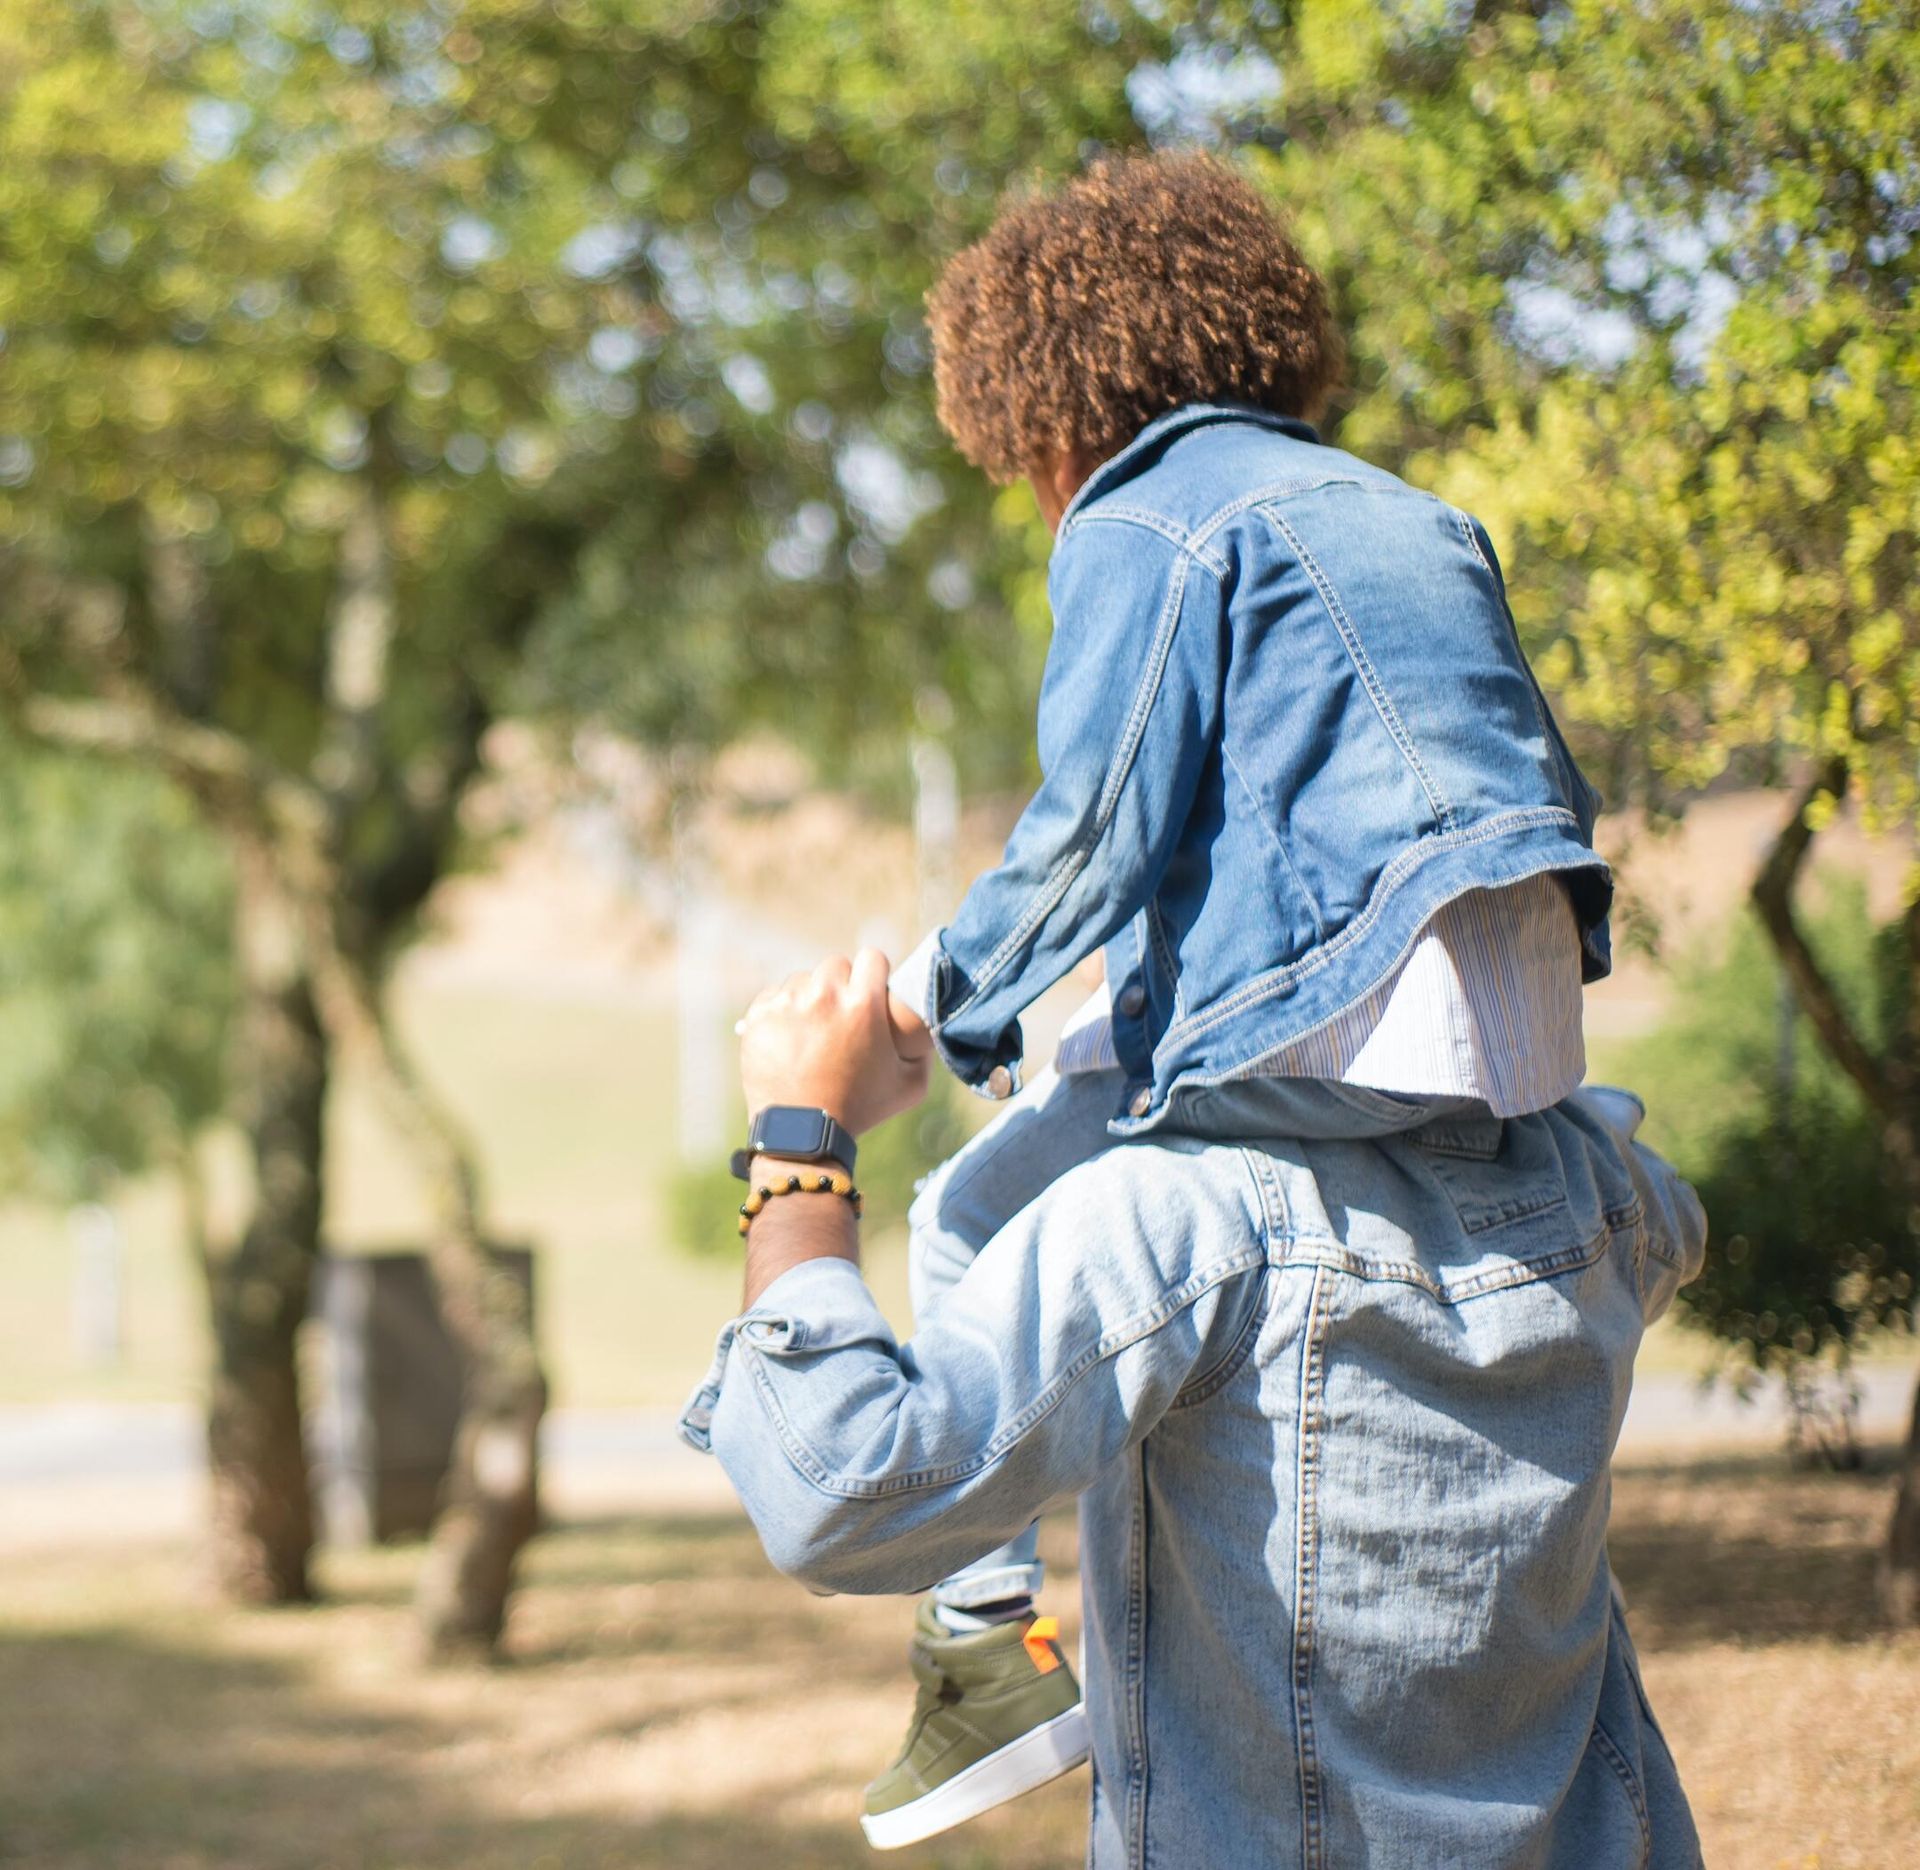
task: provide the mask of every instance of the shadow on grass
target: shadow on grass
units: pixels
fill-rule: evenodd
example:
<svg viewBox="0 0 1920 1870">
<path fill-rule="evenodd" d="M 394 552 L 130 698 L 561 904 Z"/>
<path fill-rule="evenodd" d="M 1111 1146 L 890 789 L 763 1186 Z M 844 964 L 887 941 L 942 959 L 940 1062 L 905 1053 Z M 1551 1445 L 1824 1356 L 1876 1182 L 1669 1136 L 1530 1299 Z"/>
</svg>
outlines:
<svg viewBox="0 0 1920 1870">
<path fill-rule="evenodd" d="M 1628 1601 L 1637 1637 L 1648 1650 L 1815 1640 L 1847 1644 L 1885 1642 L 1872 1585 L 1874 1566 L 1891 1504 L 1892 1451 L 1873 1449 L 1863 1469 L 1845 1474 L 1795 1468 L 1778 1452 L 1741 1453 L 1690 1461 L 1624 1463 L 1616 1470 L 1609 1552 Z"/>
<path fill-rule="evenodd" d="M 551 1524 L 529 1550 L 530 1576 L 579 1585 L 632 1583 L 635 1563 L 644 1563 L 647 1580 L 664 1584 L 721 1577 L 741 1581 L 768 1576 L 769 1566 L 748 1521 L 739 1513 L 663 1517 L 624 1515 L 583 1516 Z"/>
<path fill-rule="evenodd" d="M 747 1522 L 738 1514 L 678 1514 L 669 1516 L 592 1515 L 549 1521 L 526 1550 L 521 1569 L 522 1583 L 588 1588 L 629 1584 L 638 1578 L 665 1585 L 722 1576 L 741 1582 L 766 1576 L 769 1569 Z M 347 1548 L 324 1551 L 320 1559 L 319 1601 L 374 1607 L 402 1607 L 411 1601 L 428 1542 L 409 1538 L 373 1548 Z"/>
<path fill-rule="evenodd" d="M 451 1769 L 486 1735 L 443 1699 L 428 1713 L 334 1700 L 302 1658 L 214 1652 L 119 1627 L 75 1632 L 0 1632 L 0 1860 L 19 1870 L 233 1870 L 735 1870 L 748 1863 L 798 1870 L 865 1870 L 872 1860 L 851 1821 L 796 1819 L 792 1804 L 816 1789 L 790 1756 L 771 1763 L 762 1801 L 727 1801 L 711 1813 L 614 1802 L 547 1797 L 538 1760 L 501 1781 Z M 962 1870 L 1044 1860 L 983 1853 L 978 1843 L 905 1854 L 895 1862 Z M 688 1697 L 678 1713 L 697 1718 L 706 1703 Z"/>
</svg>

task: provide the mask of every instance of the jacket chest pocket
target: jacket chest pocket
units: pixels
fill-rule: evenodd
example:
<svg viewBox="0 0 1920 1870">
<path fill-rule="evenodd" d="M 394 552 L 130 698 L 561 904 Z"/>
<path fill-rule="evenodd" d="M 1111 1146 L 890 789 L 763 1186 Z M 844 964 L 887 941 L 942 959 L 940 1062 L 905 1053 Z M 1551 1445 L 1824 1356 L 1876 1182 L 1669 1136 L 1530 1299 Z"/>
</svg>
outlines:
<svg viewBox="0 0 1920 1870">
<path fill-rule="evenodd" d="M 1501 1232 L 1500 1250 L 1514 1252 L 1535 1229 L 1559 1237 L 1569 1203 L 1564 1163 L 1547 1124 L 1503 1120 L 1490 1116 L 1445 1120 L 1424 1127 L 1407 1139 L 1447 1195 L 1465 1235 L 1475 1237 Z"/>
</svg>

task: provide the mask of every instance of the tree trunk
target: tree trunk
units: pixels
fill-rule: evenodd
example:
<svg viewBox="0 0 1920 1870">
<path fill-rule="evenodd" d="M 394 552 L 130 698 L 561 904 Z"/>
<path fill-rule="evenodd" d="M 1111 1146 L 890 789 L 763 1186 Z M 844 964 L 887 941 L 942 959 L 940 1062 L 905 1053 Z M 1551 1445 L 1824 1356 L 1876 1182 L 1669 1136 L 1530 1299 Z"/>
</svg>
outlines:
<svg viewBox="0 0 1920 1870">
<path fill-rule="evenodd" d="M 1920 1386 L 1917 1390 L 1902 1460 L 1896 1503 L 1881 1556 L 1877 1581 L 1882 1608 L 1888 1620 L 1898 1627 L 1910 1627 L 1920 1620 Z"/>
<path fill-rule="evenodd" d="M 444 1315 L 465 1352 L 469 1376 L 444 1500 L 416 1593 L 416 1605 L 428 1649 L 438 1655 L 490 1652 L 501 1634 L 519 1552 L 539 1527 L 537 1440 L 548 1392 L 534 1342 L 526 1293 L 484 1250 L 449 1235 L 438 1244 L 431 1261 Z"/>
<path fill-rule="evenodd" d="M 1911 975 L 1907 1032 L 1883 1053 L 1874 1053 L 1809 944 L 1796 915 L 1795 887 L 1815 836 L 1813 809 L 1824 795 L 1837 804 L 1845 799 L 1849 767 L 1838 755 L 1825 762 L 1808 781 L 1755 879 L 1751 896 L 1800 1009 L 1806 1015 L 1825 1050 L 1852 1081 L 1879 1120 L 1881 1141 L 1891 1176 L 1920 1208 L 1920 1097 L 1916 1097 L 1916 1055 L 1920 1053 L 1920 901 L 1909 907 L 1904 923 Z M 1902 1627 L 1920 1620 L 1920 1394 L 1917 1390 L 1895 1507 L 1878 1566 L 1878 1592 L 1887 1619 Z"/>
<path fill-rule="evenodd" d="M 548 1393 L 533 1334 L 529 1294 L 492 1256 L 482 1237 L 477 1170 L 461 1126 L 421 1079 L 385 1016 L 377 988 L 318 914 L 312 923 L 317 985 L 326 1026 L 366 1066 L 389 1120 L 412 1157 L 435 1216 L 428 1260 L 444 1318 L 464 1357 L 466 1391 L 444 1498 L 415 1597 L 427 1650 L 437 1656 L 490 1653 L 502 1632 L 518 1554 L 538 1526 L 537 1437 Z"/>
<path fill-rule="evenodd" d="M 259 852 L 242 849 L 236 867 L 236 942 L 242 998 L 234 1060 L 236 1113 L 250 1148 L 255 1182 L 253 1213 L 237 1243 L 224 1252 L 206 1248 L 204 1260 L 215 1351 L 207 1430 L 211 1481 L 210 1555 L 216 1580 L 226 1595 L 250 1603 L 302 1602 L 311 1596 L 308 1568 L 313 1528 L 296 1359 L 296 1333 L 307 1312 L 312 1272 L 319 1247 L 327 1049 L 302 961 L 297 923 Z"/>
</svg>

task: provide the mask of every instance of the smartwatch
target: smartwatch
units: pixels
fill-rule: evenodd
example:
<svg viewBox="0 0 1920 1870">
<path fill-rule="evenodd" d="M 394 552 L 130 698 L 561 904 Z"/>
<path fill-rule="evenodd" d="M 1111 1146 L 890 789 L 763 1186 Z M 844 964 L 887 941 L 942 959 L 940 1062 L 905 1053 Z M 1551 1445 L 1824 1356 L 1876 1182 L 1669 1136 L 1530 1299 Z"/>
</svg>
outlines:
<svg viewBox="0 0 1920 1870">
<path fill-rule="evenodd" d="M 761 1155 L 805 1161 L 833 1160 L 851 1177 L 857 1149 L 854 1137 L 824 1109 L 798 1106 L 772 1105 L 763 1109 L 752 1118 L 747 1146 L 732 1153 L 731 1172 L 742 1181 L 749 1180 L 752 1157 Z"/>
</svg>

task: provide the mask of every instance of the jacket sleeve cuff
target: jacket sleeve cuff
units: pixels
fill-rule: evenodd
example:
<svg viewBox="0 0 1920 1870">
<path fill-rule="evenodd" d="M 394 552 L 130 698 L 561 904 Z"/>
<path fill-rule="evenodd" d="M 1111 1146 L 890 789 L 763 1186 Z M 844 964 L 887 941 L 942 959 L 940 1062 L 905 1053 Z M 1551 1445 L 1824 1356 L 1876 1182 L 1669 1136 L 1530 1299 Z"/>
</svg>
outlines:
<svg viewBox="0 0 1920 1870">
<path fill-rule="evenodd" d="M 941 953 L 941 931 L 937 928 L 928 932 L 910 954 L 894 968 L 889 978 L 889 989 L 893 995 L 919 1012 L 931 1028 L 937 1023 L 932 994 L 935 983 L 936 965 Z"/>
<path fill-rule="evenodd" d="M 888 987 L 895 996 L 919 1010 L 932 1035 L 938 1055 L 957 1079 L 983 1096 L 997 1101 L 1014 1095 L 1020 1089 L 1023 1036 L 1017 1022 L 986 1045 L 973 1043 L 946 1025 L 945 1008 L 957 970 L 943 948 L 942 929 L 931 930 L 891 974 Z"/>
<path fill-rule="evenodd" d="M 736 1339 L 745 1347 L 782 1354 L 825 1342 L 841 1342 L 865 1336 L 892 1338 L 856 1264 L 838 1255 L 807 1260 L 785 1271 L 765 1289 L 754 1306 L 722 1327 L 708 1373 L 684 1405 L 676 1426 L 682 1441 L 700 1453 L 712 1453 L 713 1429 Z"/>
</svg>

